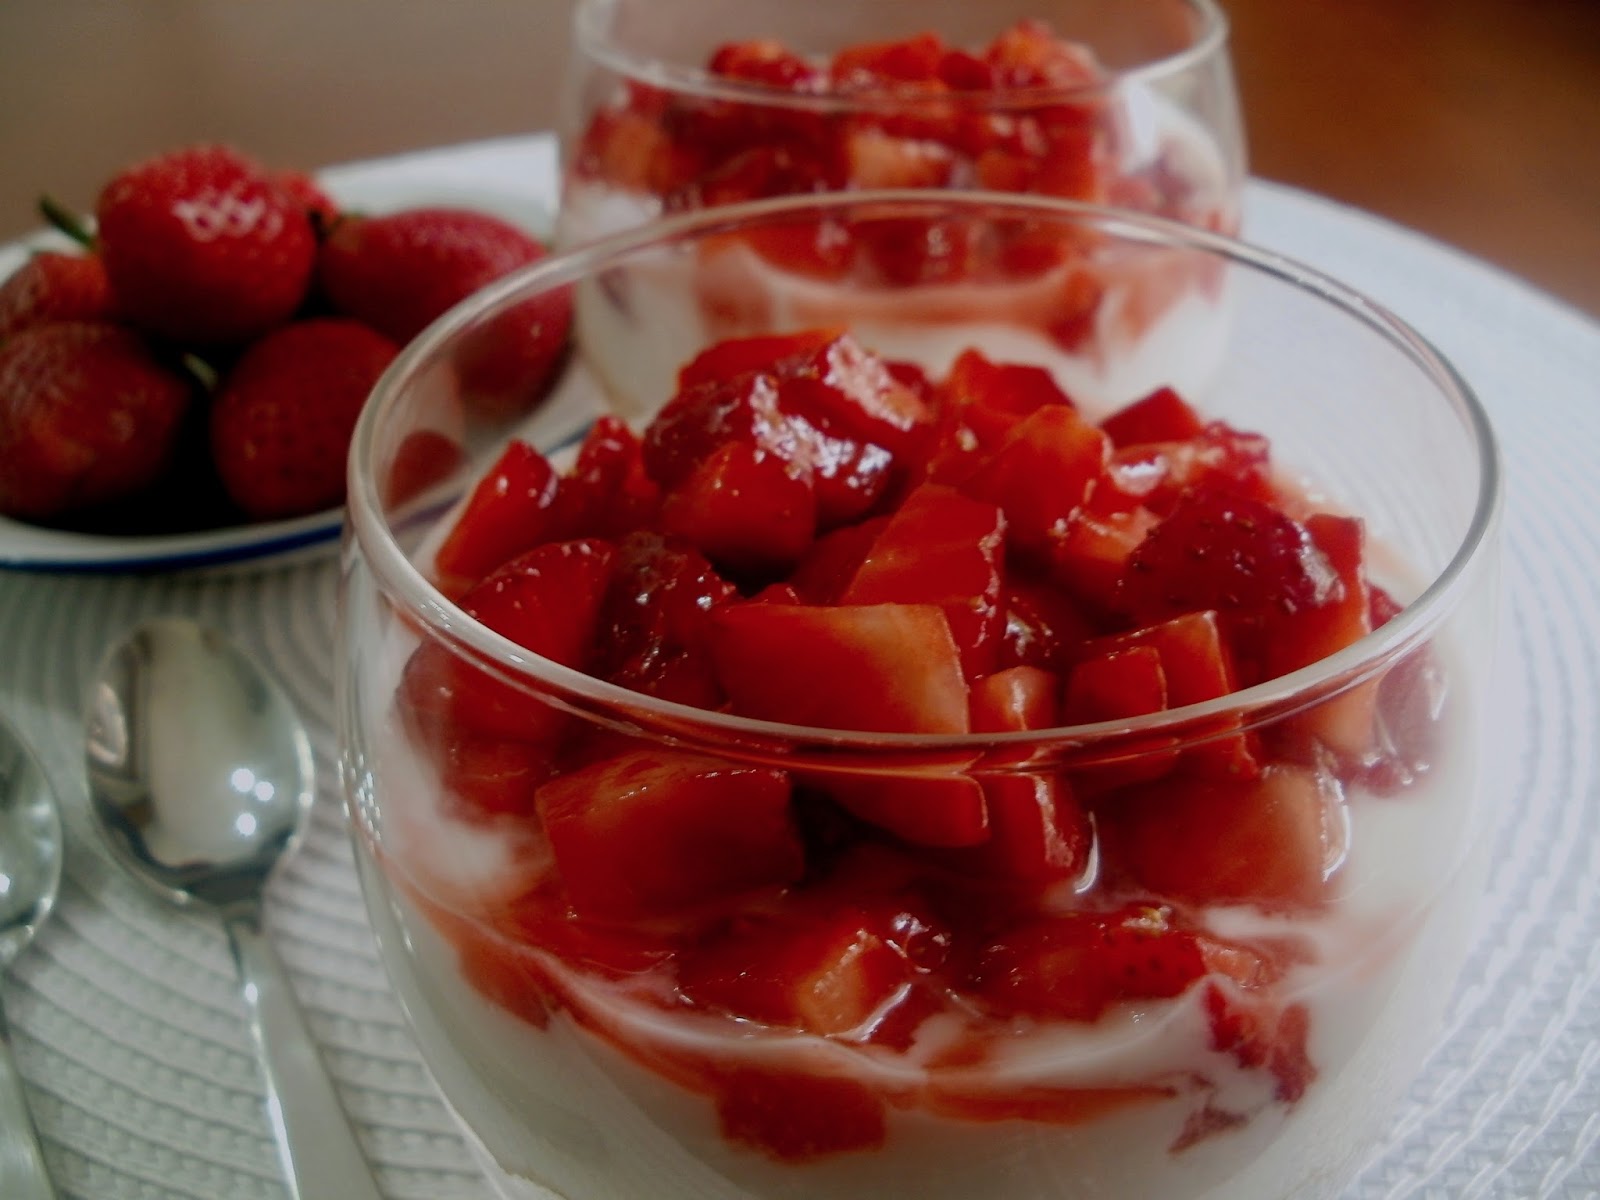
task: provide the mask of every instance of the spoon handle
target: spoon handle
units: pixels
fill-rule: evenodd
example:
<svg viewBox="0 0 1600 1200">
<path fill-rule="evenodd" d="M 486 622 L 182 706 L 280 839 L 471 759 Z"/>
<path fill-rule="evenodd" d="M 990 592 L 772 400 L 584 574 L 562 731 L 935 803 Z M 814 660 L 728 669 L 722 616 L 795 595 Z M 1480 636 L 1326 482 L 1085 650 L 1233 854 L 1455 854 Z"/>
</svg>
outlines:
<svg viewBox="0 0 1600 1200">
<path fill-rule="evenodd" d="M 57 1194 L 49 1177 L 35 1127 L 28 1108 L 21 1078 L 12 1053 L 10 1029 L 0 1007 L 0 1195 L 9 1200 L 55 1200 Z"/>
<path fill-rule="evenodd" d="M 268 1109 L 293 1200 L 315 1200 L 337 1197 L 341 1200 L 381 1200 L 373 1175 L 308 1031 L 281 960 L 261 927 L 259 909 L 230 914 L 225 921 L 268 1090 Z"/>
</svg>

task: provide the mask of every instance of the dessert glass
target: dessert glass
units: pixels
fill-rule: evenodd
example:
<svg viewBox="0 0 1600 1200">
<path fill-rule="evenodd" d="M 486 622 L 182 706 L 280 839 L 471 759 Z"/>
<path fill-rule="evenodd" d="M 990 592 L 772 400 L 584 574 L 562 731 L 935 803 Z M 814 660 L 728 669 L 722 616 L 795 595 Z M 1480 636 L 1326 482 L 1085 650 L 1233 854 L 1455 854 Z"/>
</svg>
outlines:
<svg viewBox="0 0 1600 1200">
<path fill-rule="evenodd" d="M 797 192 L 926 186 L 1026 192 L 1147 211 L 1222 232 L 1236 231 L 1245 154 L 1224 17 L 1212 0 L 1004 0 L 976 5 L 965 0 L 811 0 L 698 0 L 666 6 L 647 0 L 580 0 L 575 11 L 575 45 L 562 122 L 564 184 L 557 238 L 568 245 L 682 209 Z"/>
<path fill-rule="evenodd" d="M 384 962 L 436 1079 L 507 1195 L 743 1197 L 1316 1197 L 1338 1195 L 1430 1046 L 1471 935 L 1494 810 L 1479 785 L 1480 712 L 1493 642 L 1499 479 L 1493 436 L 1471 391 L 1417 334 L 1373 302 L 1304 267 L 1175 222 L 1047 199 L 904 192 L 789 198 L 687 214 L 562 253 L 470 298 L 408 347 L 374 392 L 353 443 L 338 668 L 342 766 L 360 878 Z M 1273 462 L 1300 510 L 1358 514 L 1366 522 L 1368 571 L 1399 605 L 1377 628 L 1333 655 L 1236 692 L 1143 716 L 1047 729 L 936 735 L 803 727 L 691 707 L 610 683 L 532 653 L 479 622 L 434 581 L 433 558 L 461 496 L 514 431 L 473 425 L 459 398 L 497 324 L 533 296 L 592 285 L 619 300 L 602 337 L 581 329 L 556 406 L 644 419 L 673 392 L 673 371 L 723 336 L 697 320 L 662 321 L 627 298 L 700 276 L 684 269 L 749 238 L 790 237 L 823 221 L 867 242 L 898 223 L 942 221 L 1000 257 L 1017 237 L 1065 240 L 1142 277 L 1170 273 L 1229 303 L 1170 306 L 1103 352 L 1105 369 L 1085 379 L 1060 341 L 1008 323 L 968 280 L 906 284 L 893 305 L 842 305 L 827 322 L 939 374 L 961 346 L 1058 372 L 1084 415 L 1098 419 L 1168 381 L 1207 416 L 1270 438 Z M 737 812 L 769 811 L 775 789 L 812 813 L 801 826 L 809 873 L 702 909 L 682 902 L 696 879 L 762 871 L 744 815 L 733 846 L 700 845 L 707 809 L 658 812 L 629 861 L 565 858 L 542 823 L 559 793 L 565 816 L 629 793 L 608 763 L 616 753 L 693 766 Z M 1039 888 L 882 829 L 856 843 L 817 815 L 835 797 L 913 796 L 909 814 L 976 787 L 998 813 L 1001 794 L 1086 796 L 1086 850 L 1069 876 Z M 1207 946 L 1200 977 L 1071 1015 L 1035 1005 L 1029 920 L 1123 905 L 1133 898 L 1143 934 L 1179 920 Z M 1248 744 L 1291 807 L 1315 794 L 1312 877 L 1268 884 L 1223 862 L 1229 845 L 1263 867 L 1306 853 L 1304 824 L 1215 818 L 1192 798 L 1234 796 L 1213 772 Z M 407 667 L 425 655 L 459 695 L 488 696 L 526 735 L 419 720 Z M 825 306 L 800 312 L 756 276 L 743 281 L 741 332 L 784 335 L 830 316 Z M 750 978 L 777 980 L 792 1011 L 766 1017 L 699 1001 L 691 977 L 738 996 Z M 1234 880 L 1209 900 L 1148 882 L 1199 858 Z M 885 962 L 902 973 L 884 1004 L 864 1015 L 849 1006 Z M 828 922 L 888 904 L 893 932 L 875 941 Z M 1148 819 L 1150 780 L 1189 814 L 1166 834 Z M 1054 287 L 1051 265 L 1022 280 L 1012 262 L 1005 286 Z M 605 888 L 637 884 L 633 909 L 618 911 Z M 1125 854 L 1156 865 L 1128 891 Z M 678 902 L 637 906 L 663 886 Z"/>
</svg>

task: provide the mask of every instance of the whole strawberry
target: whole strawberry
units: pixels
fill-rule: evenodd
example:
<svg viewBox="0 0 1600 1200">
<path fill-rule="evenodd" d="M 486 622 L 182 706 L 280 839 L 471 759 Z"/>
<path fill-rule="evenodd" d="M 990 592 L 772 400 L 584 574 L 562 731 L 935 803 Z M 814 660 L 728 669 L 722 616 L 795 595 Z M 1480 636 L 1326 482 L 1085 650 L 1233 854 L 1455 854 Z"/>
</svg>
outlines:
<svg viewBox="0 0 1600 1200">
<path fill-rule="evenodd" d="M 98 243 L 120 312 L 141 329 L 188 345 L 217 345 L 247 341 L 288 320 L 305 300 L 314 268 L 316 241 L 310 217 L 260 166 L 225 146 L 198 146 L 171 151 L 124 170 L 106 185 L 96 207 Z"/>
<path fill-rule="evenodd" d="M 403 344 L 465 297 L 520 267 L 545 257 L 545 247 L 524 231 L 492 214 L 466 209 L 428 207 L 371 217 L 343 218 L 322 247 L 318 267 L 319 284 L 329 303 L 338 311 L 365 322 Z M 474 338 L 463 357 L 463 393 L 467 402 L 500 415 L 532 407 L 565 349 L 571 318 L 570 298 L 564 291 L 541 296 L 504 315 Z"/>
<path fill-rule="evenodd" d="M 110 319 L 113 313 L 113 300 L 103 261 L 95 254 L 42 251 L 35 254 L 0 284 L 0 343 L 28 326 L 58 321 Z"/>
<path fill-rule="evenodd" d="M 227 492 L 246 514 L 257 519 L 279 519 L 313 512 L 339 504 L 344 499 L 346 457 L 354 426 L 369 391 L 398 351 L 394 342 L 353 319 L 316 317 L 282 326 L 251 345 L 223 380 L 212 409 L 210 435 L 215 466 Z"/>
<path fill-rule="evenodd" d="M 193 390 L 187 378 L 158 360 L 144 341 L 131 330 L 105 322 L 62 321 L 30 326 L 0 345 L 0 512 L 30 520 L 49 520 L 89 507 L 131 497 L 157 480 L 171 458 Z"/>
</svg>

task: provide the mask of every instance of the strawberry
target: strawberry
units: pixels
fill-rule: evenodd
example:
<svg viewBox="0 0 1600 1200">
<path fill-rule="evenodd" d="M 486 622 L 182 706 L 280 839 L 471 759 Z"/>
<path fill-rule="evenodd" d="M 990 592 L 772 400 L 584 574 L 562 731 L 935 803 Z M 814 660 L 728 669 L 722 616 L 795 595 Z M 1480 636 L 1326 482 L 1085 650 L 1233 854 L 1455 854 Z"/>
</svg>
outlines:
<svg viewBox="0 0 1600 1200">
<path fill-rule="evenodd" d="M 590 765 L 550 781 L 539 789 L 535 798 L 571 903 L 581 915 L 603 918 L 644 918 L 745 892 L 794 883 L 804 871 L 804 854 L 790 812 L 790 782 L 786 773 L 777 769 L 732 765 L 724 760 L 676 752 L 646 749 Z"/>
<path fill-rule="evenodd" d="M 1123 1000 L 1166 998 L 1179 995 L 1209 971 L 1202 944 L 1196 935 L 1180 927 L 1170 907 L 1136 903 L 1114 912 L 1074 912 L 1039 919 L 1009 932 L 982 950 L 974 976 L 980 996 L 1009 1012 L 1092 1022 L 1109 1006 Z"/>
<path fill-rule="evenodd" d="M 110 320 L 114 318 L 114 302 L 103 262 L 98 255 L 42 251 L 33 255 L 0 285 L 0 342 L 30 326 L 56 321 L 87 321 Z"/>
<path fill-rule="evenodd" d="M 342 318 L 314 318 L 286 325 L 251 345 L 222 382 L 211 415 L 211 442 L 217 469 L 230 496 L 254 519 L 282 518 L 312 512 L 341 503 L 345 493 L 345 461 L 353 428 L 369 391 L 398 350 L 389 339 L 355 321 Z"/>
<path fill-rule="evenodd" d="M 523 230 L 486 212 L 427 206 L 381 216 L 349 216 L 340 221 L 321 249 L 317 269 L 318 283 L 336 312 L 359 319 L 403 345 L 465 297 L 516 269 L 544 258 L 547 248 Z M 571 318 L 570 293 L 562 289 L 530 298 L 471 334 L 461 350 L 459 363 L 465 399 L 500 417 L 524 410 L 540 398 L 565 349 Z"/>
<path fill-rule="evenodd" d="M 47 519 L 97 504 L 122 500 L 149 486 L 162 474 L 174 451 L 193 388 L 187 379 L 161 362 L 136 333 L 109 323 L 67 321 L 27 327 L 0 346 L 0 512 L 29 519 Z"/>
<path fill-rule="evenodd" d="M 1120 602 L 1137 624 L 1146 625 L 1191 612 L 1215 610 L 1237 653 L 1250 657 L 1260 652 L 1261 624 L 1336 602 L 1342 595 L 1341 581 L 1304 527 L 1274 507 L 1211 485 L 1190 489 L 1162 522 L 1155 526 L 1130 555 L 1120 591 Z"/>
<path fill-rule="evenodd" d="M 118 306 L 130 322 L 151 333 L 185 343 L 203 345 L 240 343 L 255 338 L 289 319 L 306 299 L 315 259 L 315 235 L 305 209 L 295 202 L 253 161 L 223 146 L 199 146 L 172 151 L 124 170 L 105 185 L 96 207 L 98 243 Z"/>
</svg>

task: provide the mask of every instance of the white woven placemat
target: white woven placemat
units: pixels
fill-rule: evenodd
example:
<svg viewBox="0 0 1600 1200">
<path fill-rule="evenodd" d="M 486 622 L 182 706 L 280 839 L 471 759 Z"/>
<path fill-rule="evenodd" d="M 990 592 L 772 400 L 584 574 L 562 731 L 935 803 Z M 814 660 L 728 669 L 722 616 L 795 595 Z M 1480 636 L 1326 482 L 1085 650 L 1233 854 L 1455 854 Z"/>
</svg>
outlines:
<svg viewBox="0 0 1600 1200">
<path fill-rule="evenodd" d="M 278 1200 L 285 1195 L 261 1105 L 262 1091 L 223 934 L 207 919 L 177 916 L 108 868 L 89 832 L 78 742 L 81 687 L 107 644 L 144 614 L 181 611 L 225 627 L 274 666 L 311 723 L 322 788 L 307 847 L 276 883 L 268 917 L 313 1029 L 390 1198 L 487 1200 L 490 1190 L 420 1062 L 372 948 L 337 799 L 331 709 L 336 568 L 327 556 L 233 573 L 131 577 L 0 574 L 0 706 L 33 741 L 68 810 L 69 860 L 62 903 L 40 940 L 5 980 L 7 1006 L 51 1166 L 66 1196 L 110 1199 Z M 1496 418 L 1509 474 L 1499 732 L 1492 752 L 1507 811 L 1476 950 L 1451 1010 L 1449 1030 L 1349 1197 L 1566 1197 L 1600 1195 L 1600 785 L 1595 759 L 1600 722 L 1600 472 L 1600 326 L 1487 266 L 1376 219 L 1280 187 L 1251 185 L 1247 236 L 1328 270 L 1407 317 L 1454 361 Z M 335 171 L 340 187 L 385 198 L 416 186 L 546 205 L 554 203 L 551 139 L 534 137 L 432 151 Z"/>
</svg>

